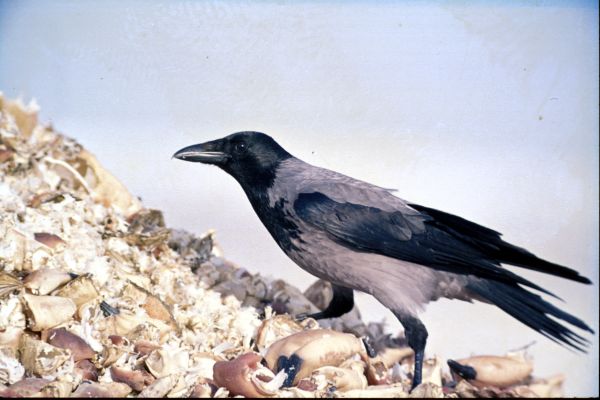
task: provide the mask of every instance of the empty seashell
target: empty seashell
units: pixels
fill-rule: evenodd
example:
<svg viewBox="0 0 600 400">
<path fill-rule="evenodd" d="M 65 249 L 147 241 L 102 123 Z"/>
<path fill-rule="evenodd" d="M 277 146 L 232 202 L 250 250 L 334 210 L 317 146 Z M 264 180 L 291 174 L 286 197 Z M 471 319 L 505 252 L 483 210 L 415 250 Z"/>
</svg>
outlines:
<svg viewBox="0 0 600 400">
<path fill-rule="evenodd" d="M 73 388 L 73 384 L 69 382 L 61 381 L 57 380 L 48 384 L 41 389 L 41 397 L 62 398 L 69 397 Z"/>
<path fill-rule="evenodd" d="M 113 382 L 95 382 L 91 383 L 85 382 L 78 386 L 76 390 L 71 395 L 71 397 L 101 398 L 103 397 L 114 398 L 126 397 L 132 390 L 129 386 L 123 383 Z"/>
<path fill-rule="evenodd" d="M 46 295 L 48 294 L 61 285 L 71 280 L 72 279 L 72 275 L 64 271 L 57 269 L 40 269 L 34 271 L 27 275 L 23 281 L 23 286 L 28 289 L 34 294 L 41 295 Z"/>
<path fill-rule="evenodd" d="M 555 398 L 563 396 L 562 386 L 565 380 L 565 374 L 558 374 L 551 377 L 543 379 L 538 379 L 529 384 L 529 389 L 539 397 L 542 398 Z"/>
<path fill-rule="evenodd" d="M 153 351 L 159 349 L 160 349 L 161 346 L 157 344 L 144 340 L 138 340 L 134 345 L 134 351 L 142 356 L 148 355 L 149 354 Z"/>
<path fill-rule="evenodd" d="M 387 367 L 391 367 L 396 363 L 402 362 L 405 358 L 410 357 L 414 357 L 414 351 L 409 347 L 388 347 L 381 351 L 378 355 Z"/>
<path fill-rule="evenodd" d="M 400 384 L 395 384 L 391 385 L 368 386 L 367 388 L 363 389 L 350 390 L 343 393 L 343 397 L 356 398 L 404 398 L 408 397 L 408 393 L 406 389 Z"/>
<path fill-rule="evenodd" d="M 305 328 L 298 322 L 285 313 L 281 315 L 276 315 L 263 321 L 258 329 L 256 337 L 256 344 L 259 351 L 261 351 L 280 339 L 295 333 L 303 331 Z"/>
<path fill-rule="evenodd" d="M 34 233 L 34 239 L 39 242 L 51 249 L 55 250 L 60 248 L 60 246 L 65 246 L 66 242 L 58 236 L 54 234 L 43 232 Z"/>
<path fill-rule="evenodd" d="M 444 396 L 443 392 L 442 387 L 430 382 L 424 382 L 416 387 L 412 390 L 408 397 L 411 398 L 443 398 Z"/>
<path fill-rule="evenodd" d="M 353 335 L 330 330 L 320 329 L 303 331 L 282 339 L 272 344 L 267 351 L 265 358 L 270 368 L 275 371 L 284 368 L 289 375 L 284 385 L 288 386 L 309 375 L 314 370 L 323 366 L 338 366 L 345 360 L 356 354 L 366 357 L 363 341 Z"/>
<path fill-rule="evenodd" d="M 33 331 L 39 331 L 54 327 L 69 320 L 76 313 L 76 307 L 74 302 L 69 298 L 57 296 L 40 296 L 24 294 L 23 298 L 26 308 L 26 313 L 28 316 L 28 324 Z"/>
<path fill-rule="evenodd" d="M 285 373 L 281 373 L 276 381 L 272 371 L 264 367 L 260 363 L 262 357 L 256 353 L 246 353 L 230 361 L 220 361 L 216 363 L 213 368 L 214 381 L 217 386 L 224 387 L 233 395 L 239 395 L 247 397 L 265 397 L 274 395 L 282 385 L 285 378 Z"/>
<path fill-rule="evenodd" d="M 92 359 L 96 354 L 86 341 L 80 337 L 68 331 L 64 328 L 59 328 L 57 329 L 52 329 L 48 334 L 48 343 L 56 347 L 62 348 L 70 350 L 75 362 L 85 359 Z"/>
<path fill-rule="evenodd" d="M 53 292 L 54 295 L 65 297 L 71 299 L 78 308 L 83 304 L 95 299 L 99 296 L 98 292 L 93 282 L 90 274 L 84 274 L 72 280 Z"/>
<path fill-rule="evenodd" d="M 0 392 L 1 396 L 6 398 L 15 397 L 33 397 L 39 393 L 45 385 L 47 385 L 50 381 L 46 379 L 38 378 L 25 378 L 11 385 L 2 392 Z"/>
<path fill-rule="evenodd" d="M 118 382 L 124 383 L 130 386 L 133 390 L 137 391 L 141 391 L 148 385 L 152 383 L 155 379 L 152 375 L 144 370 L 133 370 L 124 368 L 120 368 L 113 365 L 110 369 L 111 377 L 113 381 Z"/>
<path fill-rule="evenodd" d="M 2 256 L 3 260 L 1 260 L 7 264 L 6 270 L 15 270 L 17 271 L 28 270 L 29 268 L 26 262 L 27 248 L 27 236 L 13 228 L 8 228 L 2 242 L 8 244 L 7 248 L 4 249 Z"/>
<path fill-rule="evenodd" d="M 367 363 L 366 374 L 369 385 L 383 385 L 390 384 L 391 382 L 388 368 L 380 357 L 376 356 L 375 358 L 370 358 L 366 360 Z"/>
<path fill-rule="evenodd" d="M 82 380 L 94 381 L 98 381 L 98 369 L 89 359 L 85 359 L 75 363 L 74 372 L 81 376 Z"/>
<path fill-rule="evenodd" d="M 10 349 L 14 355 L 19 346 L 20 340 L 23 333 L 24 329 L 20 327 L 8 326 L 4 330 L 0 330 L 0 348 L 6 349 Z"/>
<path fill-rule="evenodd" d="M 179 377 L 176 375 L 168 375 L 156 380 L 139 393 L 138 397 L 147 398 L 159 398 L 164 397 L 171 391 L 178 381 Z"/>
<path fill-rule="evenodd" d="M 39 375 L 49 375 L 53 373 L 64 363 L 70 358 L 70 352 L 64 349 L 58 348 L 42 341 L 33 338 L 28 335 L 23 335 L 21 339 L 20 348 L 21 362 L 27 372 Z"/>
<path fill-rule="evenodd" d="M 24 368 L 19 361 L 10 354 L 11 350 L 0 348 L 0 385 L 7 384 L 12 384 L 17 382 L 23 378 L 25 372 Z"/>
<path fill-rule="evenodd" d="M 312 373 L 312 375 L 324 375 L 338 391 L 344 391 L 360 389 L 365 389 L 367 386 L 367 380 L 364 374 L 364 368 L 354 366 L 350 368 L 346 368 L 329 366 L 326 366 L 315 369 Z M 358 365 L 363 364 L 359 362 Z"/>
<path fill-rule="evenodd" d="M 15 277 L 11 274 L 4 271 L 0 271 L 0 298 L 5 296 L 16 290 L 22 289 L 20 288 L 23 287 L 23 283 L 19 279 Z"/>
<path fill-rule="evenodd" d="M 157 378 L 161 378 L 173 374 L 187 371 L 189 360 L 189 355 L 187 351 L 183 350 L 177 350 L 163 348 L 152 351 L 145 361 L 146 366 L 150 372 Z"/>
<path fill-rule="evenodd" d="M 490 356 L 475 356 L 469 358 L 457 360 L 448 360 L 448 364 L 452 372 L 464 379 L 466 379 L 473 385 L 480 388 L 487 386 L 496 386 L 501 388 L 516 384 L 522 381 L 530 375 L 533 369 L 532 364 L 524 360 L 518 360 L 512 357 Z"/>
<path fill-rule="evenodd" d="M 156 296 L 143 288 L 130 281 L 129 281 L 123 290 L 121 296 L 126 297 L 130 297 L 138 303 L 146 312 L 149 317 L 155 319 L 162 321 L 174 327 L 177 326 L 168 306 Z"/>
<path fill-rule="evenodd" d="M 218 388 L 212 379 L 200 378 L 197 382 L 191 393 L 189 397 L 192 398 L 210 398 L 214 396 Z"/>
</svg>

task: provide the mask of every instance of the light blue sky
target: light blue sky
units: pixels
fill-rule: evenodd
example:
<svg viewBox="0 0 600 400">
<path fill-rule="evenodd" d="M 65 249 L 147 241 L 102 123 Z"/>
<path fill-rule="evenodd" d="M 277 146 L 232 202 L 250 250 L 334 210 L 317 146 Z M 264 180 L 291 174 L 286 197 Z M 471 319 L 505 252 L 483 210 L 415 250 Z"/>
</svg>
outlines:
<svg viewBox="0 0 600 400">
<path fill-rule="evenodd" d="M 41 118 L 81 142 L 149 206 L 164 210 L 168 224 L 200 233 L 214 227 L 228 257 L 250 270 L 286 278 L 304 289 L 314 280 L 283 256 L 253 212 L 237 183 L 217 169 L 169 159 L 176 149 L 241 130 L 261 130 L 274 136 L 286 149 L 302 159 L 386 187 L 397 187 L 399 197 L 457 214 L 503 232 L 505 238 L 551 260 L 577 268 L 596 283 L 592 288 L 533 273 L 526 274 L 567 300 L 563 306 L 598 328 L 598 3 L 589 2 L 283 2 L 4 2 L 0 2 L 0 90 L 10 97 L 36 98 L 42 108 Z M 566 371 L 568 395 L 598 395 L 598 336 L 593 337 L 594 346 L 586 357 L 572 354 L 489 306 L 442 301 L 431 304 L 422 316 L 430 332 L 429 353 L 458 358 L 472 353 L 500 353 L 536 340 L 533 350 L 538 376 Z M 365 296 L 358 297 L 367 319 L 386 319 L 394 331 L 400 328 L 391 314 Z"/>
</svg>

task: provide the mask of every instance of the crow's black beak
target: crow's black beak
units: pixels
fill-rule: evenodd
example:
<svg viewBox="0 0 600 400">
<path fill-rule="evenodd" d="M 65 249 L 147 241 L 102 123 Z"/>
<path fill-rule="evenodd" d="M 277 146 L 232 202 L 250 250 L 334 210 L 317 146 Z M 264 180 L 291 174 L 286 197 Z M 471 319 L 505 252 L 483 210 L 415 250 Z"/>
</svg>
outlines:
<svg viewBox="0 0 600 400">
<path fill-rule="evenodd" d="M 197 162 L 208 164 L 224 164 L 230 157 L 230 155 L 218 150 L 219 147 L 215 141 L 201 144 L 192 145 L 179 150 L 172 156 L 175 158 L 186 161 Z"/>
</svg>

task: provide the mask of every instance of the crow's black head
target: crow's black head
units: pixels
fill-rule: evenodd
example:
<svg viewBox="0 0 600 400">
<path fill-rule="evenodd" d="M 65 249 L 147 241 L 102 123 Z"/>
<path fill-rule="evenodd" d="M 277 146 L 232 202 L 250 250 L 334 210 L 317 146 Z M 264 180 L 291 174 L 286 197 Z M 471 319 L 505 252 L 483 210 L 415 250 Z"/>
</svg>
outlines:
<svg viewBox="0 0 600 400">
<path fill-rule="evenodd" d="M 183 160 L 216 165 L 231 175 L 246 189 L 254 187 L 269 187 L 275 176 L 275 171 L 280 162 L 292 156 L 269 136 L 263 133 L 250 131 L 234 133 L 224 138 L 200 144 L 189 146 L 176 152 L 173 157 Z"/>
</svg>

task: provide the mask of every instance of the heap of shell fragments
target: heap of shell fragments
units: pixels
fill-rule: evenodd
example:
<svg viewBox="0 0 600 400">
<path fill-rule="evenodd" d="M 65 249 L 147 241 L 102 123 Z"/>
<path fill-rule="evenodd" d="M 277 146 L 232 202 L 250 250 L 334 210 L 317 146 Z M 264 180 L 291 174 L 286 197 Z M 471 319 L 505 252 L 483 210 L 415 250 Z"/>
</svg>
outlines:
<svg viewBox="0 0 600 400">
<path fill-rule="evenodd" d="M 424 383 L 409 394 L 413 355 L 401 338 L 385 334 L 382 323 L 363 324 L 357 309 L 342 318 L 317 322 L 310 318 L 298 320 L 292 316 L 319 311 L 331 297 L 331 287 L 319 280 L 304 293 L 283 281 L 253 274 L 225 259 L 211 231 L 201 236 L 167 228 L 159 211 L 146 208 L 79 143 L 55 131 L 51 126 L 38 123 L 36 105 L 7 100 L 0 93 L 0 396 L 87 397 L 389 397 L 560 396 L 563 376 L 546 379 L 532 379 L 532 363 L 521 353 L 500 356 L 477 356 L 455 361 L 477 371 L 475 379 L 463 380 L 459 374 L 451 374 L 445 361 L 435 357 L 426 361 Z M 286 382 L 285 370 L 277 370 L 278 360 L 294 355 L 303 361 L 293 382 Z M 368 349 L 361 338 L 370 338 Z"/>
</svg>

